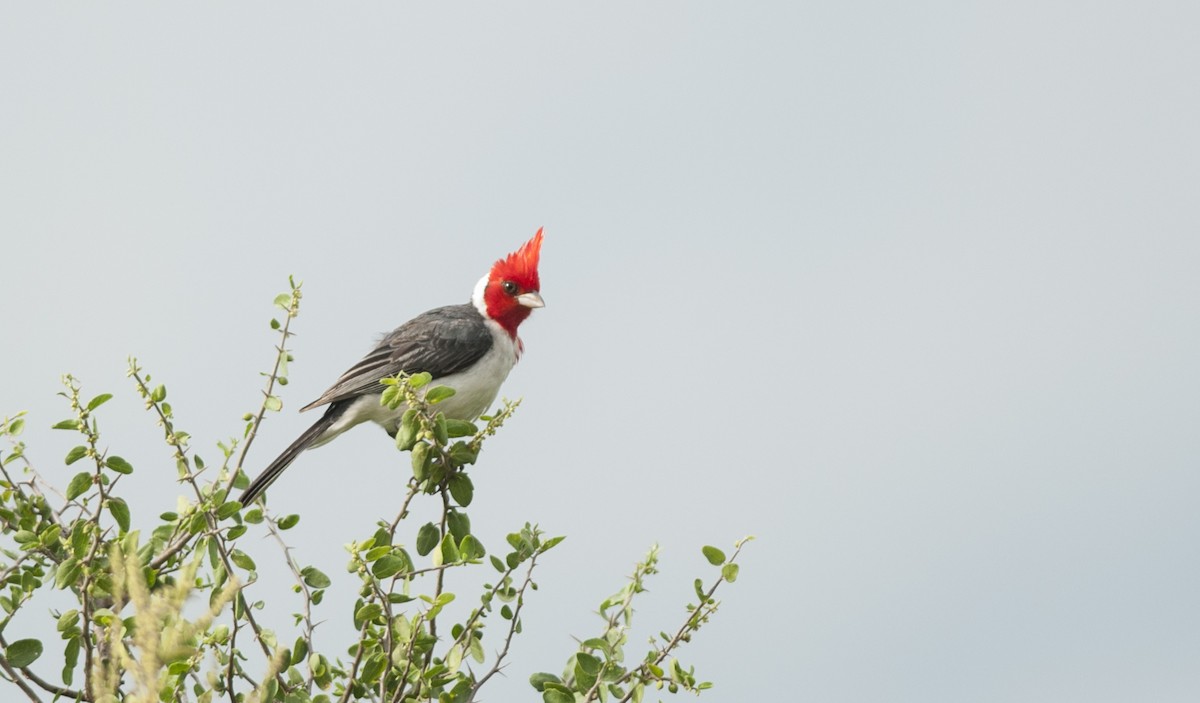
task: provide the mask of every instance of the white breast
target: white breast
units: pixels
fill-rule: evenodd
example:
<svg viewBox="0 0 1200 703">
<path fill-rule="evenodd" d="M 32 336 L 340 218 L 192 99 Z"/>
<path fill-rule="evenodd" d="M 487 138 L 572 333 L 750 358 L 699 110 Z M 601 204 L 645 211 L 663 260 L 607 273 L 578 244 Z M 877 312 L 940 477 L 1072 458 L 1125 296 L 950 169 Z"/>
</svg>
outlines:
<svg viewBox="0 0 1200 703">
<path fill-rule="evenodd" d="M 489 410 L 499 393 L 500 388 L 519 358 L 520 342 L 514 339 L 497 323 L 486 319 L 486 324 L 493 337 L 493 344 L 490 350 L 474 364 L 465 370 L 435 379 L 426 389 L 441 385 L 455 389 L 456 394 L 435 406 L 449 418 L 472 420 Z M 364 395 L 353 402 L 330 428 L 311 444 L 310 448 L 323 445 L 356 425 L 369 421 L 382 425 L 389 434 L 394 434 L 398 428 L 400 420 L 407 406 L 402 405 L 393 410 L 380 404 L 380 394 Z"/>
</svg>

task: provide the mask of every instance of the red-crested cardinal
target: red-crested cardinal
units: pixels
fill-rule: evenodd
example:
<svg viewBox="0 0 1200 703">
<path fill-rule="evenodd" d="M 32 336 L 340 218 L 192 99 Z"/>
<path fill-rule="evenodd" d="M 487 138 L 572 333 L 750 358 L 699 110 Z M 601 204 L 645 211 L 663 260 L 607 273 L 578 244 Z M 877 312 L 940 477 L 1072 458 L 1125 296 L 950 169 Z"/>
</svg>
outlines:
<svg viewBox="0 0 1200 703">
<path fill-rule="evenodd" d="M 305 450 L 325 444 L 356 425 L 372 420 L 394 437 L 405 409 L 403 405 L 393 410 L 381 404 L 382 379 L 401 372 L 409 374 L 428 372 L 436 383 L 453 388 L 457 392 L 437 406 L 448 418 L 474 420 L 489 408 L 524 348 L 516 330 L 535 308 L 543 307 L 538 270 L 542 229 L 516 251 L 497 261 L 476 285 L 469 303 L 436 308 L 420 315 L 387 334 L 369 354 L 343 374 L 327 391 L 300 411 L 328 405 L 324 415 L 294 441 L 247 488 L 239 501 L 248 506 Z"/>
</svg>

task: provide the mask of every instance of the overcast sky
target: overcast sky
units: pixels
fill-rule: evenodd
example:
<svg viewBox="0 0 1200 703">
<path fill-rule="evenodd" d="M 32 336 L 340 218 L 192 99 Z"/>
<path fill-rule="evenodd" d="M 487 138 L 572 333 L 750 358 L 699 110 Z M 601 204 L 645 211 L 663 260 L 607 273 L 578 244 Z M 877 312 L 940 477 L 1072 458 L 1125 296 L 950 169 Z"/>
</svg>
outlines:
<svg viewBox="0 0 1200 703">
<path fill-rule="evenodd" d="M 283 411 L 265 423 L 248 468 L 256 472 L 313 420 L 297 413 L 368 349 L 376 335 L 431 307 L 464 301 L 490 263 L 545 226 L 541 290 L 548 304 L 521 328 L 527 352 L 503 391 L 525 403 L 474 471 L 473 527 L 498 552 L 505 533 L 530 520 L 569 539 L 545 560 L 510 667 L 486 700 L 536 700 L 528 673 L 560 670 L 575 641 L 599 630 L 593 611 L 653 541 L 663 545 L 663 567 L 641 609 L 634 641 L 679 624 L 694 576 L 711 573 L 698 548 L 757 534 L 719 615 L 681 655 L 716 686 L 704 701 L 1193 701 L 1200 697 L 1200 79 L 1195 2 L 916 3 L 538 3 L 335 5 L 307 3 L 12 4 L 0 26 L 0 297 L 0 415 L 28 409 L 31 457 L 64 485 L 72 473 L 60 461 L 75 440 L 47 428 L 65 415 L 57 377 L 73 371 L 89 393 L 116 392 L 101 418 L 107 444 L 138 467 L 126 489 L 143 528 L 179 495 L 170 458 L 123 372 L 130 353 L 168 387 L 181 425 L 210 463 L 256 402 L 271 356 L 270 301 L 295 273 L 305 290 Z M 305 516 L 292 535 L 300 560 L 323 568 L 351 598 L 343 546 L 395 512 L 407 465 L 377 428 L 360 428 L 302 457 L 269 492 L 273 508 Z M 348 607 L 335 611 L 330 595 L 318 644 L 336 651 L 348 644 Z M 275 597 L 280 628 L 296 606 Z"/>
</svg>

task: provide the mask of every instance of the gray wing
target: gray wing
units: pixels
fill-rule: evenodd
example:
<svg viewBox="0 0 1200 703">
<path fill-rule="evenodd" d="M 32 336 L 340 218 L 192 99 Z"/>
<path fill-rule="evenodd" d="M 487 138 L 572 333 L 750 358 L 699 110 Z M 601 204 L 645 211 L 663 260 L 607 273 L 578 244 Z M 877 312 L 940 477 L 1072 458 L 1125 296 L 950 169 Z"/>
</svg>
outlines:
<svg viewBox="0 0 1200 703">
<path fill-rule="evenodd" d="M 386 335 L 370 353 L 346 372 L 315 401 L 304 407 L 301 411 L 363 395 L 383 392 L 381 379 L 402 372 L 410 374 L 426 372 L 437 378 L 463 370 L 482 358 L 492 347 L 493 339 L 482 315 L 470 303 L 434 309 L 422 314 Z"/>
</svg>

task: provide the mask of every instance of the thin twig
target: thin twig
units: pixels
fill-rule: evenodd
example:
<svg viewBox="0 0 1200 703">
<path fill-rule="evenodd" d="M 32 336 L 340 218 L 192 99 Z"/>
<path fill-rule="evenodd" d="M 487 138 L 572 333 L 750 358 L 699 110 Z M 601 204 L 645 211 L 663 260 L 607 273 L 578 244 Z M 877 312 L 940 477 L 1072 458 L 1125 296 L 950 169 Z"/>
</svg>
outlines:
<svg viewBox="0 0 1200 703">
<path fill-rule="evenodd" d="M 494 675 L 502 669 L 512 641 L 519 626 L 519 617 L 524 604 L 524 596 L 525 592 L 532 582 L 532 574 L 535 567 L 538 554 L 535 552 L 531 557 L 524 581 L 517 594 L 516 603 L 512 616 L 508 632 L 501 650 L 497 655 L 496 661 L 489 671 L 473 686 L 470 694 L 466 700 L 473 701 L 480 688 Z"/>
<path fill-rule="evenodd" d="M 288 353 L 286 346 L 288 338 L 292 336 L 289 331 L 291 320 L 298 314 L 299 300 L 298 287 L 293 287 L 291 298 L 285 319 L 281 329 L 280 342 L 275 348 L 277 352 L 274 364 L 268 378 L 266 386 L 263 392 L 263 400 L 255 416 L 252 421 L 228 484 L 227 490 L 231 488 L 234 480 L 243 467 L 244 461 L 267 411 L 267 404 L 273 393 L 274 386 L 279 377 L 279 373 Z"/>
</svg>

